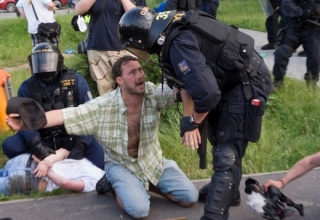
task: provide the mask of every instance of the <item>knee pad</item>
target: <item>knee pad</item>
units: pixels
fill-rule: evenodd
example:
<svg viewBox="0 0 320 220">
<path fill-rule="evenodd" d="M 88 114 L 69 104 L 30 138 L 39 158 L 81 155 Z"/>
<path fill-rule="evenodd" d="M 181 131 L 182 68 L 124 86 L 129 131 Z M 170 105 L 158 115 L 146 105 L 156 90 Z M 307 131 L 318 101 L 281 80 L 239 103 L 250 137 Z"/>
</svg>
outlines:
<svg viewBox="0 0 320 220">
<path fill-rule="evenodd" d="M 210 219 L 219 219 L 223 220 L 228 218 L 228 210 L 234 195 L 235 189 L 236 184 L 237 186 L 237 181 L 234 176 L 230 171 L 225 171 L 221 172 L 216 172 L 212 177 L 211 182 L 209 186 L 209 191 L 204 209 L 204 216 Z"/>
</svg>

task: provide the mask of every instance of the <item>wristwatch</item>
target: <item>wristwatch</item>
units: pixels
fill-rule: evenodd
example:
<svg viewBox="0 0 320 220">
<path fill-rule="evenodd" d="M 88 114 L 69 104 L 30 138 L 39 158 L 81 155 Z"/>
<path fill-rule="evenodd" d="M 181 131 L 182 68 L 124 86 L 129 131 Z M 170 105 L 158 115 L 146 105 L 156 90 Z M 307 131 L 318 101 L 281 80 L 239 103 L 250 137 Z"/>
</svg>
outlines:
<svg viewBox="0 0 320 220">
<path fill-rule="evenodd" d="M 190 116 L 186 116 L 190 118 L 189 119 L 190 123 L 194 125 L 196 127 L 197 127 L 202 123 L 197 123 L 194 121 L 194 117 L 192 115 Z"/>
</svg>

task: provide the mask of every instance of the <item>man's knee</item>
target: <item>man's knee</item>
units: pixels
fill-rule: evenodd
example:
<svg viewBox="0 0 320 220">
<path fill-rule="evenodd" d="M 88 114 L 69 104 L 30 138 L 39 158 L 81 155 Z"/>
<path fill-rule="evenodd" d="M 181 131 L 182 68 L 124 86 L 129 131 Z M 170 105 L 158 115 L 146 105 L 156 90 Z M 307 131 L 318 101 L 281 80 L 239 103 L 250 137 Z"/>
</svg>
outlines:
<svg viewBox="0 0 320 220">
<path fill-rule="evenodd" d="M 2 149 L 4 154 L 9 158 L 14 158 L 14 157 L 27 152 L 27 148 L 24 142 L 20 140 L 20 139 L 16 134 L 5 139 L 2 144 Z"/>
<path fill-rule="evenodd" d="M 125 205 L 124 203 L 124 210 L 131 216 L 136 219 L 144 218 L 148 216 L 150 209 L 150 201 L 148 200 L 141 200 L 137 201 L 131 201 L 129 204 L 127 201 Z"/>
</svg>

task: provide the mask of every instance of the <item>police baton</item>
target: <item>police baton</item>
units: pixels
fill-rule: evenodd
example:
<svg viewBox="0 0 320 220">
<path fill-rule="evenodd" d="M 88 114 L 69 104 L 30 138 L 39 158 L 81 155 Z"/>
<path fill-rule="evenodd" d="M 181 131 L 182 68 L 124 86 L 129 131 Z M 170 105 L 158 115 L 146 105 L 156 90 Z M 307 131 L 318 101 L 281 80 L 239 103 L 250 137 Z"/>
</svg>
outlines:
<svg viewBox="0 0 320 220">
<path fill-rule="evenodd" d="M 207 140 L 208 122 L 208 116 L 205 117 L 205 118 L 199 126 L 198 128 L 201 136 L 201 144 L 199 144 L 197 151 L 197 152 L 199 156 L 199 168 L 202 169 L 206 169 L 207 167 L 206 157 L 207 145 Z"/>
<path fill-rule="evenodd" d="M 318 26 L 320 26 L 320 23 L 317 22 L 309 19 L 307 19 L 308 22 L 314 24 Z"/>
</svg>

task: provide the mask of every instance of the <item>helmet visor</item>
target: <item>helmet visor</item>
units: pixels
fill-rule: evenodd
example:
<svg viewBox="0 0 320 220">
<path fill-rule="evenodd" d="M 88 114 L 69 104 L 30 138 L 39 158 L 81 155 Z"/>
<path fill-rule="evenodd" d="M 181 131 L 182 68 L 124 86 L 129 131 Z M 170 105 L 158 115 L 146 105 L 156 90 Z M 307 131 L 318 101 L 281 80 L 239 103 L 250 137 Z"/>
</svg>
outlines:
<svg viewBox="0 0 320 220">
<path fill-rule="evenodd" d="M 146 62 L 149 60 L 150 54 L 146 51 L 145 51 L 143 46 L 139 45 L 139 44 L 134 42 L 133 40 L 129 39 L 129 41 L 125 43 L 124 47 L 125 47 L 126 51 L 127 50 L 131 53 L 138 57 L 140 59 Z"/>
<path fill-rule="evenodd" d="M 51 52 L 39 52 L 37 53 L 31 54 L 32 65 L 33 73 L 50 73 L 54 72 L 54 74 L 57 70 L 57 65 L 59 60 L 59 56 L 57 53 Z"/>
</svg>

